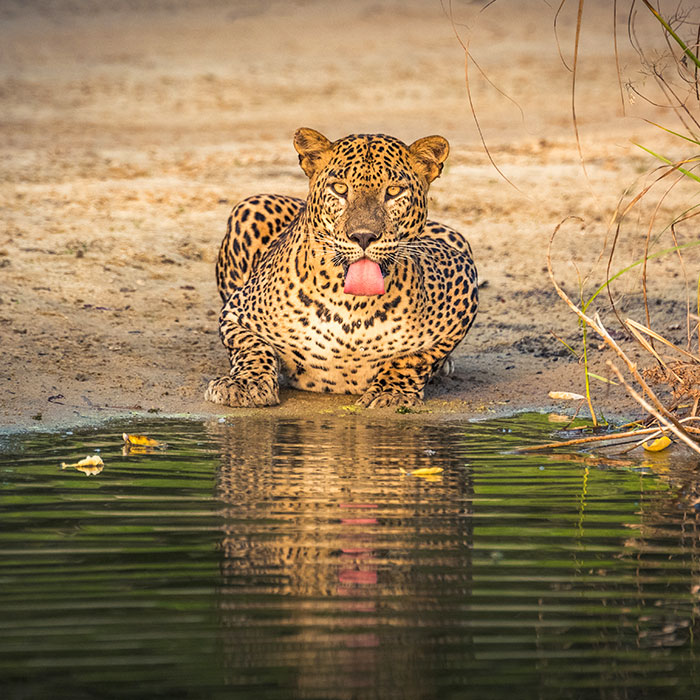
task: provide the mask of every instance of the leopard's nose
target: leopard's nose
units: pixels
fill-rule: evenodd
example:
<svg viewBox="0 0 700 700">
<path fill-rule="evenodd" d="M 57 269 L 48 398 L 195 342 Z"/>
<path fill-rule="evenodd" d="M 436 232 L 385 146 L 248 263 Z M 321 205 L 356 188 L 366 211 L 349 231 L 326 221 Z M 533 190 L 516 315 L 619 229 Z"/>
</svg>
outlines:
<svg viewBox="0 0 700 700">
<path fill-rule="evenodd" d="M 357 243 L 364 251 L 372 241 L 376 240 L 380 237 L 379 234 L 368 229 L 358 229 L 348 235 L 349 238 Z"/>
</svg>

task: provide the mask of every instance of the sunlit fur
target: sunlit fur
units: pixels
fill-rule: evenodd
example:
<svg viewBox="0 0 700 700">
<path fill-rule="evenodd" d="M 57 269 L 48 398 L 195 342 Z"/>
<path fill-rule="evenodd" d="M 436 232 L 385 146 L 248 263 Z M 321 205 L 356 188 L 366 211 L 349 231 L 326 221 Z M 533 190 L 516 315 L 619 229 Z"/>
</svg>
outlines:
<svg viewBox="0 0 700 700">
<path fill-rule="evenodd" d="M 427 195 L 430 182 L 439 175 L 448 152 L 447 142 L 439 136 L 425 137 L 408 146 L 394 137 L 379 135 L 354 135 L 332 142 L 311 129 L 300 129 L 295 136 L 295 147 L 310 184 L 307 201 L 281 195 L 257 195 L 234 207 L 217 263 L 217 278 L 223 305 L 220 321 L 221 338 L 229 353 L 231 372 L 210 383 L 206 396 L 211 401 L 231 405 L 267 405 L 277 403 L 281 372 L 291 386 L 314 391 L 361 394 L 358 404 L 370 407 L 421 404 L 425 384 L 442 366 L 474 321 L 478 301 L 476 272 L 468 242 L 458 231 L 427 220 Z M 344 293 L 344 279 L 349 265 L 366 256 L 380 265 L 386 287 L 384 295 L 360 296 Z"/>
</svg>

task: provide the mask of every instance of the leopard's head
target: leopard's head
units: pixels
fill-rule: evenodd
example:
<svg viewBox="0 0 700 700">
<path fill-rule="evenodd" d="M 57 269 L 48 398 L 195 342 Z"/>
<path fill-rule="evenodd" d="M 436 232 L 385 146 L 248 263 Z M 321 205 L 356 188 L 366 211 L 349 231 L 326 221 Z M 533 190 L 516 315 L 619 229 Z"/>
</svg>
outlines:
<svg viewBox="0 0 700 700">
<path fill-rule="evenodd" d="M 303 128 L 296 132 L 294 142 L 302 168 L 311 181 L 307 200 L 306 219 L 313 246 L 320 252 L 326 252 L 334 265 L 342 266 L 345 273 L 352 264 L 365 258 L 377 263 L 385 277 L 404 258 L 416 252 L 414 240 L 421 236 L 427 218 L 427 194 L 430 183 L 440 174 L 449 150 L 448 142 L 441 136 L 429 136 L 418 140 L 408 146 L 396 138 L 384 135 L 350 135 L 333 143 L 313 129 Z"/>
</svg>

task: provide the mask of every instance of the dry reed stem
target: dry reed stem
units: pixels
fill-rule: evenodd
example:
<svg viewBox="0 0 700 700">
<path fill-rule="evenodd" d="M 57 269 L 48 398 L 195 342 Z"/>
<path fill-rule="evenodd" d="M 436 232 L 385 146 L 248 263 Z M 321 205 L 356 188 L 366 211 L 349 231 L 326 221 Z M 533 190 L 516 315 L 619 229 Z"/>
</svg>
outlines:
<svg viewBox="0 0 700 700">
<path fill-rule="evenodd" d="M 666 431 L 661 428 L 657 428 L 655 433 L 646 436 L 629 447 L 617 453 L 619 455 L 623 455 L 641 446 L 646 442 L 665 435 Z M 685 429 L 692 434 L 700 434 L 700 429 L 685 426 Z M 688 421 L 694 420 L 698 420 L 698 416 L 689 416 L 679 422 L 684 424 Z"/>
<path fill-rule="evenodd" d="M 668 431 L 658 427 L 631 430 L 619 433 L 611 434 L 590 436 L 562 441 L 551 442 L 533 446 L 525 446 L 513 448 L 519 452 L 531 452 L 568 446 L 578 445 L 596 442 L 612 442 L 628 438 L 633 438 L 641 435 L 645 436 L 643 440 L 635 444 L 631 449 L 636 447 L 654 437 L 661 435 Z M 686 427 L 685 429 L 694 434 L 700 435 L 700 428 Z M 698 420 L 698 416 L 685 418 L 681 423 L 692 419 Z"/>
<path fill-rule="evenodd" d="M 655 221 L 663 203 L 666 198 L 677 184 L 682 181 L 685 176 L 681 175 L 666 190 L 659 199 L 653 212 L 650 217 L 646 235 L 642 268 L 642 289 L 644 306 L 647 326 L 651 326 L 651 317 L 649 309 L 648 295 L 647 274 L 649 258 L 649 248 L 653 229 Z M 674 244 L 677 245 L 674 234 Z M 650 343 L 653 348 L 653 341 Z"/>
<path fill-rule="evenodd" d="M 637 442 L 631 447 L 618 454 L 624 454 L 632 450 L 651 439 L 666 433 L 667 431 L 658 427 L 631 430 L 619 433 L 602 435 L 589 436 L 562 441 L 558 441 L 531 446 L 524 446 L 513 448 L 519 452 L 531 452 L 568 446 L 578 445 L 596 442 L 613 442 L 631 437 L 632 438 L 642 435 L 645 436 L 641 441 Z M 685 426 L 690 433 L 700 435 L 700 428 L 695 428 Z M 682 423 L 692 420 L 700 420 L 699 416 L 690 416 L 680 421 Z"/>
<path fill-rule="evenodd" d="M 579 0 L 578 7 L 575 37 L 574 42 L 573 65 L 571 70 L 572 74 L 571 87 L 571 112 L 575 138 L 580 162 L 583 174 L 593 194 L 593 190 L 586 166 L 585 159 L 583 153 L 576 110 L 576 92 L 577 70 L 579 58 L 579 52 L 583 12 L 584 0 Z"/>
<path fill-rule="evenodd" d="M 639 323 L 629 318 L 624 321 L 627 326 L 632 327 L 643 333 L 647 334 L 665 344 L 669 347 L 683 355 L 687 356 L 692 361 L 696 363 L 700 363 L 700 358 L 689 352 L 679 347 L 664 337 Z"/>
<path fill-rule="evenodd" d="M 680 377 L 671 370 L 664 361 L 651 344 L 646 340 L 635 326 L 630 324 L 626 324 L 628 329 L 643 348 L 653 356 L 664 370 L 672 374 L 676 381 L 681 382 Z"/>
<path fill-rule="evenodd" d="M 680 267 L 682 271 L 686 293 L 686 327 L 688 350 L 691 348 L 690 320 L 689 315 L 691 308 L 690 285 L 688 273 L 680 250 L 680 249 L 677 250 Z M 670 226 L 671 235 L 675 247 L 679 248 L 678 237 L 677 239 L 675 227 L 676 227 L 678 221 L 674 221 Z"/>
<path fill-rule="evenodd" d="M 659 428 L 655 427 L 622 432 L 622 433 L 602 435 L 590 436 L 562 441 L 552 442 L 539 445 L 531 446 L 516 447 L 515 450 L 521 452 L 528 452 L 589 443 L 615 440 L 642 435 L 650 435 L 654 433 L 659 432 Z"/>
<path fill-rule="evenodd" d="M 517 103 L 493 84 L 472 55 L 469 49 L 469 39 L 463 39 L 459 33 L 454 17 L 451 2 L 448 3 L 449 10 L 448 14 L 453 32 L 464 53 L 464 70 L 465 88 L 470 110 L 481 142 L 488 159 L 491 164 L 501 177 L 517 191 L 524 196 L 528 196 L 508 178 L 495 161 L 487 144 L 485 136 L 475 108 L 471 87 L 471 83 L 469 71 L 469 62 L 472 61 L 476 67 L 488 82 L 499 92 L 516 105 Z M 520 110 L 523 117 L 522 109 L 517 105 Z"/>
<path fill-rule="evenodd" d="M 616 224 L 606 270 L 607 280 L 611 279 L 612 264 L 621 230 L 622 222 L 627 215 L 646 195 L 656 184 L 676 171 L 676 166 L 660 166 L 652 172 L 664 171 L 656 179 L 637 193 L 624 209 L 620 211 L 624 197 L 620 199 L 612 221 Z M 611 286 L 608 284 L 606 291 L 613 311 L 619 322 L 624 328 L 624 321 L 620 316 L 613 298 Z M 648 258 L 648 245 L 651 228 L 649 228 L 646 241 L 644 255 L 644 271 Z M 646 272 L 644 272 L 643 281 L 643 291 L 645 303 L 645 309 L 648 316 L 648 308 L 646 292 Z M 662 197 L 665 197 L 681 180 L 680 176 L 667 190 Z"/>
<path fill-rule="evenodd" d="M 557 28 L 559 16 L 567 0 L 561 0 L 559 5 L 555 13 L 553 21 L 553 28 L 555 40 L 560 59 L 563 65 L 567 71 L 572 72 L 572 68 L 568 65 L 562 51 L 561 47 L 561 43 L 559 39 L 558 26 Z"/>
</svg>

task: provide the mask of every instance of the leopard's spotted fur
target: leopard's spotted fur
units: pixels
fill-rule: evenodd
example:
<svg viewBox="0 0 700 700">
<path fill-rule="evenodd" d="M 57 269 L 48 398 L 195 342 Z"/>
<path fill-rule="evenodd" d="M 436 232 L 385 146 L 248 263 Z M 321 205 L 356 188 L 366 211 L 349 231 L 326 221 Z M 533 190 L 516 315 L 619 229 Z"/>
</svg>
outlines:
<svg viewBox="0 0 700 700">
<path fill-rule="evenodd" d="M 231 406 L 259 406 L 277 404 L 280 368 L 293 387 L 315 391 L 361 394 L 358 403 L 367 407 L 421 404 L 424 386 L 464 336 L 474 320 L 478 305 L 477 276 L 468 241 L 457 231 L 427 219 L 428 184 L 440 174 L 449 146 L 441 136 L 425 137 L 408 146 L 393 137 L 382 135 L 352 135 L 332 143 L 312 129 L 299 129 L 294 138 L 301 166 L 311 181 L 307 201 L 280 195 L 259 195 L 242 201 L 232 212 L 217 263 L 218 288 L 224 303 L 220 318 L 220 334 L 232 361 L 230 374 L 209 383 L 206 399 Z M 385 295 L 355 296 L 343 292 L 347 266 L 365 256 L 378 263 L 385 278 Z"/>
</svg>

